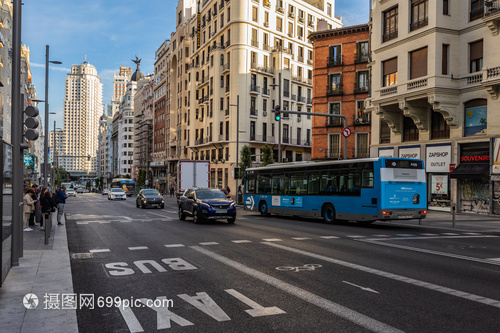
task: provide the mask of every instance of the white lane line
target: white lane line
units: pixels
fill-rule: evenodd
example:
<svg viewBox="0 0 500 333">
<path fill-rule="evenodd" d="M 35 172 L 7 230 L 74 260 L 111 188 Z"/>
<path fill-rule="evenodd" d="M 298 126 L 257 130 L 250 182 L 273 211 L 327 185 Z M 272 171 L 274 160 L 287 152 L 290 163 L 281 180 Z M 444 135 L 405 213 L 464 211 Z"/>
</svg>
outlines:
<svg viewBox="0 0 500 333">
<path fill-rule="evenodd" d="M 121 221 L 121 223 L 129 223 L 133 221 L 130 220 L 123 220 L 125 221 Z"/>
<path fill-rule="evenodd" d="M 232 242 L 237 244 L 246 243 L 250 243 L 253 241 L 247 240 L 233 240 Z"/>
<path fill-rule="evenodd" d="M 357 235 L 348 235 L 345 237 L 352 238 L 364 238 L 367 236 Z"/>
<path fill-rule="evenodd" d="M 500 262 L 500 258 L 487 258 L 487 260 L 498 261 Z"/>
<path fill-rule="evenodd" d="M 500 236 L 489 235 L 473 236 L 465 236 L 461 235 L 457 236 L 441 236 L 438 235 L 434 236 L 429 236 L 423 237 L 419 236 L 411 237 L 398 237 L 378 238 L 366 239 L 364 240 L 371 241 L 376 241 L 397 240 L 411 240 L 430 239 L 447 239 L 468 238 L 479 238 L 486 237 L 484 238 L 491 237 L 500 237 Z"/>
<path fill-rule="evenodd" d="M 110 221 L 101 221 L 98 223 L 103 224 L 109 224 L 112 222 Z"/>
<path fill-rule="evenodd" d="M 208 250 L 204 248 L 196 246 L 191 246 L 192 249 L 208 256 L 221 263 L 259 280 L 267 284 L 275 287 L 285 292 L 311 304 L 315 305 L 327 311 L 367 329 L 376 332 L 402 332 L 402 331 L 341 305 L 324 298 L 266 274 Z M 278 246 L 278 244 L 272 243 L 266 243 Z"/>
<path fill-rule="evenodd" d="M 493 260 L 487 259 L 477 258 L 459 255 L 437 251 L 430 250 L 402 245 L 382 242 L 384 240 L 388 240 L 409 239 L 407 238 L 392 238 L 388 239 L 382 239 L 382 241 L 379 239 L 363 239 L 358 241 L 362 242 L 384 246 L 403 249 L 418 252 L 425 253 L 447 257 L 488 264 L 496 265 L 500 265 L 500 263 Z M 465 237 L 461 236 L 454 236 L 428 237 L 424 238 L 426 239 L 440 238 L 438 239 L 446 238 L 485 238 L 500 237 L 498 236 L 493 236 L 485 235 L 483 236 L 469 236 Z M 417 237 L 412 239 L 422 239 Z"/>
<path fill-rule="evenodd" d="M 84 225 L 88 225 L 88 222 L 76 222 L 76 224 Z"/>
<path fill-rule="evenodd" d="M 165 215 L 163 214 L 154 213 L 148 212 L 148 214 L 154 215 L 162 217 L 165 217 Z"/>
<path fill-rule="evenodd" d="M 274 238 L 272 239 L 263 239 L 263 241 L 270 242 L 279 242 L 283 241 L 280 239 Z"/>
<path fill-rule="evenodd" d="M 456 236 L 460 234 L 454 233 L 442 233 L 442 235 L 452 236 Z"/>
<path fill-rule="evenodd" d="M 150 249 L 146 246 L 139 246 L 135 247 L 128 247 L 129 250 L 145 250 Z"/>
<path fill-rule="evenodd" d="M 110 252 L 110 250 L 108 249 L 93 249 L 88 251 L 91 253 L 99 253 Z"/>
<path fill-rule="evenodd" d="M 431 233 L 421 233 L 422 236 L 437 236 L 437 234 Z"/>
<path fill-rule="evenodd" d="M 307 237 L 293 237 L 292 239 L 301 241 L 304 240 L 311 240 L 311 238 Z"/>
<path fill-rule="evenodd" d="M 372 235 L 372 237 L 391 237 L 388 235 L 384 235 L 381 234 L 377 235 Z"/>
<path fill-rule="evenodd" d="M 465 235 L 482 235 L 479 233 L 469 232 L 467 233 L 462 233 Z"/>
<path fill-rule="evenodd" d="M 450 288 L 430 283 L 383 271 L 340 260 L 309 252 L 273 243 L 262 243 L 264 244 L 287 251 L 299 254 L 324 261 L 369 273 L 414 285 L 442 293 L 455 296 L 480 303 L 500 308 L 500 301 L 464 292 Z"/>
<path fill-rule="evenodd" d="M 203 242 L 198 244 L 205 246 L 215 245 L 219 245 L 219 243 L 215 242 Z"/>
<path fill-rule="evenodd" d="M 183 247 L 186 245 L 180 244 L 166 244 L 168 245 L 163 245 L 168 248 L 174 248 Z"/>
<path fill-rule="evenodd" d="M 416 235 L 413 234 L 396 234 L 396 236 L 405 237 L 411 237 Z"/>
<path fill-rule="evenodd" d="M 340 237 L 334 236 L 320 236 L 320 238 L 325 239 L 337 239 Z"/>
</svg>

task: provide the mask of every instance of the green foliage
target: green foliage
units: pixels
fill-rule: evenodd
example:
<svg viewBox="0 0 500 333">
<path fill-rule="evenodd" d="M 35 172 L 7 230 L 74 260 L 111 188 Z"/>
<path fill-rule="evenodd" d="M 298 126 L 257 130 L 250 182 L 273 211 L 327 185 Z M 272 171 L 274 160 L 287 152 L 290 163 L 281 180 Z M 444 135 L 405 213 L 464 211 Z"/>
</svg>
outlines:
<svg viewBox="0 0 500 333">
<path fill-rule="evenodd" d="M 251 167 L 252 163 L 251 156 L 251 150 L 250 146 L 246 145 L 244 146 L 243 146 L 240 152 L 240 160 L 239 164 L 240 170 L 240 177 L 244 177 L 243 176 L 245 172 L 246 168 Z"/>
<path fill-rule="evenodd" d="M 140 186 L 144 186 L 145 184 L 146 179 L 147 175 L 147 171 L 144 169 L 139 169 L 139 172 L 137 181 L 137 185 Z"/>
<path fill-rule="evenodd" d="M 275 163 L 274 162 L 273 155 L 273 152 L 271 148 L 268 144 L 266 144 L 261 148 L 262 156 L 261 165 L 264 166 Z"/>
<path fill-rule="evenodd" d="M 123 178 L 130 179 L 131 178 L 130 174 L 126 174 Z"/>
</svg>

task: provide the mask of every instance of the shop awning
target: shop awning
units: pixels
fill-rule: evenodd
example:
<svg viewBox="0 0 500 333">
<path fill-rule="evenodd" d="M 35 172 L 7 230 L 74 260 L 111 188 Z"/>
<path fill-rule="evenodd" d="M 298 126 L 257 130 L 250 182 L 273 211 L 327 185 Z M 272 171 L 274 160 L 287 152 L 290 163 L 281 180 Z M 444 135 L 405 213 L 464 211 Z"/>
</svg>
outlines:
<svg viewBox="0 0 500 333">
<path fill-rule="evenodd" d="M 484 178 L 489 176 L 489 164 L 460 164 L 450 173 L 450 177 L 463 180 L 468 179 L 477 179 Z"/>
</svg>

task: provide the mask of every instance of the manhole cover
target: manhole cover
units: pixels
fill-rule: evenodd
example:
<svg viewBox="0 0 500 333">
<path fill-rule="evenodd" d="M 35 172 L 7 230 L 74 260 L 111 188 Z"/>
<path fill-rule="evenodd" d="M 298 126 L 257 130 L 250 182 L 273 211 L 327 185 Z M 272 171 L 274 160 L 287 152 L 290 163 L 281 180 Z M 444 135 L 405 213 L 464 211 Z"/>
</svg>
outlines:
<svg viewBox="0 0 500 333">
<path fill-rule="evenodd" d="M 92 253 L 87 252 L 85 253 L 72 253 L 71 256 L 74 259 L 86 259 L 91 258 L 93 257 Z"/>
</svg>

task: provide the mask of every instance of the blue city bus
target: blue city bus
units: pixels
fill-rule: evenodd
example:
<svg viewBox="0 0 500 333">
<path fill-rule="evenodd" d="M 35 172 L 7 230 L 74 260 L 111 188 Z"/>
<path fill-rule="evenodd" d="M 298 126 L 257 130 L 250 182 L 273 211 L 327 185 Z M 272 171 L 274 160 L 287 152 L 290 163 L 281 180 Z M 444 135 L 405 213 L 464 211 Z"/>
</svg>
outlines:
<svg viewBox="0 0 500 333">
<path fill-rule="evenodd" d="M 135 194 L 135 181 L 125 178 L 114 178 L 111 183 L 110 188 L 122 188 L 125 192 L 127 196 L 131 196 Z"/>
<path fill-rule="evenodd" d="M 340 220 L 356 221 L 362 224 L 368 224 L 377 220 L 420 219 L 426 217 L 427 211 L 426 176 L 422 159 L 386 158 L 380 157 L 337 161 L 301 162 L 282 164 L 274 164 L 263 167 L 248 168 L 245 173 L 244 200 L 244 210 L 259 211 L 262 215 L 277 214 L 321 218 L 326 222 L 331 223 Z"/>
</svg>

